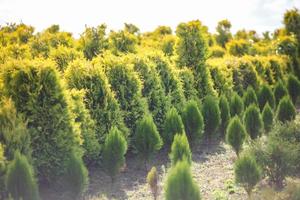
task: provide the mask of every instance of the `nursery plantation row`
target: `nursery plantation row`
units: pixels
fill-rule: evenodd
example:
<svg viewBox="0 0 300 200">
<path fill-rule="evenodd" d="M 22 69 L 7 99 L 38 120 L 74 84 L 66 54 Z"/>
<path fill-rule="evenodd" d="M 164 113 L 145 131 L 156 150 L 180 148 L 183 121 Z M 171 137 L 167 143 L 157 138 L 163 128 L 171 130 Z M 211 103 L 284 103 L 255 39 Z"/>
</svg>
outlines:
<svg viewBox="0 0 300 200">
<path fill-rule="evenodd" d="M 151 32 L 142 33 L 137 26 L 125 23 L 124 29 L 117 31 L 108 31 L 105 24 L 86 28 L 79 38 L 73 37 L 71 33 L 61 31 L 59 25 L 53 25 L 41 32 L 35 32 L 34 27 L 24 24 L 9 24 L 0 27 L 0 199 L 28 200 L 47 199 L 90 199 L 91 172 L 96 169 L 110 178 L 111 190 L 106 192 L 109 198 L 119 180 L 121 174 L 131 169 L 126 164 L 127 159 L 136 159 L 136 170 L 145 172 L 143 177 L 152 199 L 183 200 L 211 199 L 202 194 L 201 186 L 195 179 L 192 171 L 193 157 L 200 152 L 195 150 L 208 148 L 213 144 L 225 143 L 234 153 L 233 162 L 234 184 L 241 188 L 245 194 L 238 199 L 275 199 L 280 190 L 281 199 L 300 200 L 300 185 L 296 183 L 300 174 L 300 118 L 297 111 L 300 93 L 300 12 L 295 8 L 284 13 L 282 28 L 261 35 L 252 30 L 241 30 L 231 34 L 231 21 L 223 20 L 217 24 L 215 33 L 208 32 L 208 28 L 198 20 L 180 23 L 173 32 L 169 26 L 160 26 Z M 161 180 L 161 166 L 150 163 L 162 151 L 167 152 L 166 176 Z M 261 183 L 270 189 L 269 196 L 260 192 Z M 111 195 L 111 199 L 128 199 L 123 197 Z M 55 193 L 55 198 L 46 197 L 49 192 Z M 296 181 L 287 186 L 287 179 Z M 217 199 L 229 199 L 220 195 Z"/>
</svg>

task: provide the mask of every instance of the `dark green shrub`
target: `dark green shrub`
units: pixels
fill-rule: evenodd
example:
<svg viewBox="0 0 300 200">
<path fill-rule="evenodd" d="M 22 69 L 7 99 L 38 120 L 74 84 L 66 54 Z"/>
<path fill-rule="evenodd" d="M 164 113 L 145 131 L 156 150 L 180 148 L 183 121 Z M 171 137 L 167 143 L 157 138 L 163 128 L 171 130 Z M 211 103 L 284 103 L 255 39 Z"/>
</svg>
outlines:
<svg viewBox="0 0 300 200">
<path fill-rule="evenodd" d="M 143 80 L 143 84 L 142 95 L 147 98 L 148 106 L 151 113 L 153 117 L 154 121 L 157 126 L 159 132 L 163 132 L 163 128 L 167 110 L 169 109 L 170 105 L 169 106 L 169 101 L 166 96 L 162 81 L 159 76 L 159 74 L 155 67 L 154 63 L 148 59 L 144 58 L 135 57 L 133 63 L 134 61 L 134 67 L 136 71 L 138 71 L 141 76 Z"/>
<path fill-rule="evenodd" d="M 202 115 L 202 114 L 199 110 L 196 101 L 192 100 L 188 102 L 187 103 L 183 111 L 182 118 L 184 123 L 185 131 L 186 134 L 191 144 L 194 144 L 199 143 L 202 136 L 204 127 L 204 123 Z"/>
<path fill-rule="evenodd" d="M 85 94 L 83 90 L 79 90 L 73 89 L 70 91 L 71 103 L 71 111 L 72 111 L 75 122 L 78 126 L 80 130 L 81 136 L 83 140 L 82 146 L 84 151 L 83 158 L 84 162 L 88 164 L 97 161 L 100 153 L 100 145 L 97 139 L 95 129 L 95 121 L 92 119 L 88 109 L 85 107 L 84 100 L 84 96 Z"/>
<path fill-rule="evenodd" d="M 3 98 L 0 104 L 0 141 L 5 147 L 4 155 L 7 160 L 12 160 L 14 156 L 15 151 L 17 150 L 21 153 L 29 158 L 31 157 L 30 136 L 27 128 L 27 124 L 23 121 L 25 121 L 17 112 L 14 104 L 11 99 Z"/>
<path fill-rule="evenodd" d="M 124 111 L 124 117 L 125 123 L 130 130 L 133 135 L 138 121 L 143 118 L 144 114 L 148 112 L 148 108 L 146 99 L 142 97 L 142 82 L 138 74 L 134 69 L 132 65 L 118 57 L 114 56 L 104 64 L 107 71 L 108 78 L 112 88 L 115 93 L 122 110 Z"/>
<path fill-rule="evenodd" d="M 297 78 L 297 77 L 293 75 L 289 75 L 287 82 L 287 88 L 290 96 L 293 103 L 296 104 L 297 98 L 299 97 L 300 93 L 300 82 Z"/>
<path fill-rule="evenodd" d="M 226 48 L 231 55 L 241 57 L 241 56 L 249 54 L 250 50 L 250 43 L 248 41 L 241 39 L 239 40 L 232 40 L 227 43 Z"/>
<path fill-rule="evenodd" d="M 71 200 L 76 199 L 81 199 L 83 195 L 86 191 L 88 187 L 89 183 L 88 171 L 83 162 L 83 161 L 79 155 L 74 152 L 72 152 L 68 159 L 67 163 L 66 164 L 66 170 L 62 180 L 62 188 L 63 186 L 65 193 L 66 191 L 66 198 Z"/>
<path fill-rule="evenodd" d="M 154 123 L 151 115 L 145 115 L 142 120 L 138 122 L 135 135 L 135 139 L 134 144 L 138 154 L 139 154 L 141 158 L 145 161 L 146 166 L 147 162 L 152 155 L 162 147 L 163 143 L 160 136 Z"/>
<path fill-rule="evenodd" d="M 35 179 L 34 174 L 32 167 L 27 160 L 26 157 L 22 155 L 17 151 L 15 154 L 14 159 L 9 165 L 7 170 L 6 179 L 6 187 L 9 194 L 13 199 L 34 200 L 38 200 L 39 196 L 38 187 Z"/>
<path fill-rule="evenodd" d="M 113 127 L 109 133 L 106 137 L 106 138 L 103 149 L 103 163 L 106 171 L 111 178 L 113 183 L 116 176 L 119 172 L 121 167 L 124 165 L 125 161 L 125 156 L 127 149 L 127 143 L 124 137 L 120 131 L 117 128 Z"/>
<path fill-rule="evenodd" d="M 264 128 L 266 132 L 269 132 L 271 130 L 273 123 L 274 118 L 274 114 L 271 108 L 268 103 L 264 106 L 264 108 L 262 114 L 262 119 L 264 123 Z"/>
<path fill-rule="evenodd" d="M 272 109 L 273 108 L 274 110 L 275 106 L 275 100 L 274 95 L 271 89 L 268 85 L 264 84 L 265 85 L 262 85 L 258 93 L 258 100 L 260 109 L 261 111 L 267 102 L 268 102 Z"/>
<path fill-rule="evenodd" d="M 23 115 L 28 122 L 27 126 L 31 137 L 31 141 L 33 164 L 38 174 L 39 178 L 45 181 L 55 181 L 65 170 L 65 162 L 72 149 L 79 147 L 80 139 L 80 133 L 75 130 L 74 124 L 66 96 L 66 91 L 60 79 L 60 75 L 55 67 L 51 62 L 39 60 L 27 61 L 12 62 L 6 66 L 4 77 L 4 88 L 6 95 L 10 96 L 15 103 L 17 111 Z"/>
<path fill-rule="evenodd" d="M 148 172 L 147 177 L 147 182 L 151 190 L 154 200 L 156 200 L 158 197 L 159 192 L 158 179 L 159 178 L 158 175 L 156 168 L 157 167 L 152 167 L 150 171 Z"/>
<path fill-rule="evenodd" d="M 249 154 L 250 155 L 244 155 L 238 158 L 235 163 L 234 169 L 235 175 L 235 179 L 237 183 L 244 187 L 249 197 L 251 197 L 251 193 L 256 184 L 260 181 L 261 177 L 261 171 L 254 157 Z"/>
<path fill-rule="evenodd" d="M 232 117 L 236 116 L 234 115 L 241 116 L 242 116 L 244 109 L 244 105 L 241 97 L 236 93 L 234 93 L 231 98 L 230 101 L 230 112 Z"/>
<path fill-rule="evenodd" d="M 172 142 L 171 152 L 169 156 L 172 164 L 174 166 L 179 161 L 183 161 L 183 160 L 187 161 L 187 163 L 191 164 L 192 160 L 192 154 L 190 148 L 189 143 L 185 134 L 184 133 L 182 134 L 177 134 L 175 135 L 173 143 Z"/>
<path fill-rule="evenodd" d="M 206 96 L 203 103 L 202 109 L 202 113 L 204 120 L 205 135 L 210 139 L 213 134 L 215 133 L 219 126 L 221 121 L 220 116 L 220 110 L 218 104 L 217 98 L 212 96 Z"/>
<path fill-rule="evenodd" d="M 170 104 L 174 106 L 180 113 L 185 103 L 185 95 L 184 91 L 183 84 L 177 74 L 177 72 L 173 65 L 170 62 L 166 57 L 160 54 L 154 54 L 156 55 L 152 55 L 148 56 L 150 60 L 154 62 L 156 69 L 158 72 L 162 83 L 164 88 L 165 93 L 170 102 Z"/>
<path fill-rule="evenodd" d="M 288 95 L 288 91 L 287 89 L 281 80 L 279 81 L 278 81 L 274 88 L 274 96 L 276 101 L 276 105 L 277 107 L 279 103 L 281 99 L 281 98 L 287 95 Z"/>
<path fill-rule="evenodd" d="M 181 80 L 183 85 L 183 89 L 185 97 L 185 99 L 189 100 L 192 99 L 196 100 L 198 99 L 197 94 L 198 93 L 195 87 L 195 78 L 193 72 L 188 68 L 184 68 L 179 71 L 179 76 Z"/>
<path fill-rule="evenodd" d="M 283 122 L 289 121 L 295 119 L 296 114 L 296 110 L 292 102 L 288 96 L 284 97 L 280 100 L 277 111 L 277 119 Z"/>
<path fill-rule="evenodd" d="M 85 91 L 84 101 L 86 106 L 90 113 L 92 118 L 95 122 L 95 130 L 98 142 L 102 145 L 105 139 L 105 135 L 109 132 L 112 127 L 115 126 L 126 136 L 128 135 L 128 130 L 125 125 L 123 115 L 120 109 L 120 106 L 116 99 L 114 94 L 110 87 L 107 77 L 99 65 L 93 67 L 90 62 L 78 60 L 71 62 L 65 72 L 65 78 L 68 86 L 71 90 L 72 88 Z"/>
<path fill-rule="evenodd" d="M 242 148 L 244 142 L 246 138 L 246 131 L 243 125 L 240 121 L 240 119 L 236 116 L 230 120 L 230 121 L 226 131 L 226 139 L 227 143 L 231 145 L 237 155 L 239 155 L 240 152 Z"/>
<path fill-rule="evenodd" d="M 247 89 L 243 96 L 243 100 L 245 108 L 246 108 L 252 104 L 253 104 L 257 105 L 258 103 L 257 97 L 255 92 L 253 88 L 250 86 L 248 87 L 247 88 Z"/>
<path fill-rule="evenodd" d="M 263 123 L 260 112 L 259 108 L 257 108 L 257 106 L 253 104 L 246 109 L 244 116 L 244 122 L 246 130 L 251 139 L 256 139 L 256 138 L 261 136 L 263 129 Z"/>
<path fill-rule="evenodd" d="M 181 118 L 176 109 L 176 108 L 173 107 L 167 112 L 165 124 L 164 129 L 163 139 L 165 144 L 170 145 L 172 144 L 175 134 L 180 133 L 178 134 L 184 133 L 184 126 Z"/>
<path fill-rule="evenodd" d="M 190 200 L 201 200 L 201 197 L 199 189 L 195 181 L 193 180 L 191 171 L 190 166 L 186 161 L 179 161 L 175 166 L 171 168 L 170 172 L 168 173 L 167 180 L 165 184 L 165 199 L 168 200 L 183 200 L 181 199 Z"/>
<path fill-rule="evenodd" d="M 226 129 L 230 119 L 230 109 L 228 101 L 226 96 L 224 95 L 223 94 L 220 98 L 219 102 L 219 106 L 221 119 L 220 129 L 222 136 L 225 136 Z"/>
</svg>

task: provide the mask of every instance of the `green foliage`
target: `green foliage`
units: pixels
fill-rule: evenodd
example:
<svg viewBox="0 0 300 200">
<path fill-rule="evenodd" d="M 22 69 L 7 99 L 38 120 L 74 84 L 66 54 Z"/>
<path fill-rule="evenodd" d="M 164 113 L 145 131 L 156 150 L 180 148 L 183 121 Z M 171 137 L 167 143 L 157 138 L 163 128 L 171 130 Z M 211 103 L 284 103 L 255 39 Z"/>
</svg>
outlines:
<svg viewBox="0 0 300 200">
<path fill-rule="evenodd" d="M 238 158 L 236 162 L 235 161 L 235 165 L 234 169 L 236 182 L 242 185 L 250 197 L 251 195 L 251 193 L 256 184 L 260 181 L 261 177 L 261 171 L 255 159 L 252 155 L 248 154 L 250 155 L 244 155 Z"/>
<path fill-rule="evenodd" d="M 117 32 L 113 31 L 111 32 L 109 36 L 109 43 L 110 47 L 115 54 L 118 54 L 118 52 L 125 53 L 131 53 L 135 52 L 135 46 L 137 42 L 137 40 L 136 36 L 126 31 L 124 31 L 122 30 Z"/>
<path fill-rule="evenodd" d="M 170 61 L 166 59 L 167 58 L 159 54 L 151 55 L 149 56 L 150 60 L 152 60 L 156 66 L 156 69 L 158 72 L 163 85 L 166 96 L 168 97 L 171 105 L 175 106 L 179 113 L 182 109 L 185 102 L 185 95 L 183 85 L 180 79 L 177 74 L 177 72 L 174 67 L 175 66 L 171 65 Z"/>
<path fill-rule="evenodd" d="M 79 44 L 80 50 L 81 48 L 86 59 L 91 60 L 105 49 L 109 48 L 108 47 L 108 42 L 106 38 L 105 37 L 106 26 L 107 25 L 103 24 L 97 27 L 86 27 L 85 31 L 81 35 L 80 39 L 79 40 Z"/>
<path fill-rule="evenodd" d="M 181 134 L 185 132 L 184 130 L 185 130 L 182 120 L 176 109 L 176 108 L 173 107 L 167 112 L 164 129 L 163 139 L 165 144 L 170 145 L 172 144 L 174 136 L 178 133 Z"/>
<path fill-rule="evenodd" d="M 178 25 L 176 30 L 176 34 L 178 38 L 176 46 L 176 51 L 178 55 L 178 62 L 179 66 L 186 66 L 191 68 L 195 70 L 199 65 L 203 65 L 207 57 L 207 42 L 206 42 L 204 34 L 202 30 L 202 25 L 200 21 L 191 21 L 187 23 L 182 23 Z"/>
<path fill-rule="evenodd" d="M 127 143 L 124 137 L 120 131 L 117 128 L 113 127 L 110 132 L 106 137 L 105 143 L 103 149 L 103 163 L 106 170 L 109 176 L 110 176 L 112 180 L 113 182 L 115 177 L 119 172 L 121 167 L 124 165 L 125 161 L 125 156 L 127 149 Z"/>
<path fill-rule="evenodd" d="M 133 66 L 126 62 L 126 60 L 119 59 L 114 56 L 110 58 L 115 60 L 111 60 L 105 61 L 104 65 L 112 88 L 115 93 L 122 110 L 124 111 L 124 119 L 125 123 L 132 133 L 135 131 L 137 122 L 141 119 L 148 110 L 146 99 L 142 98 L 142 83 L 137 72 L 134 70 Z"/>
<path fill-rule="evenodd" d="M 293 103 L 296 104 L 297 99 L 300 95 L 300 81 L 293 75 L 289 75 L 287 82 L 287 88 L 290 96 Z"/>
<path fill-rule="evenodd" d="M 289 121 L 295 119 L 296 115 L 296 110 L 293 104 L 288 96 L 284 97 L 280 100 L 277 111 L 277 119 L 283 122 Z"/>
<path fill-rule="evenodd" d="M 17 111 L 22 114 L 28 122 L 27 126 L 31 137 L 31 141 L 33 164 L 37 171 L 40 179 L 47 181 L 52 181 L 59 177 L 64 171 L 66 158 L 70 153 L 73 148 L 78 148 L 80 141 L 80 134 L 75 130 L 73 121 L 66 96 L 66 91 L 62 84 L 58 73 L 52 63 L 44 61 L 21 61 L 19 62 L 12 62 L 6 65 L 4 77 L 4 86 L 5 94 L 11 97 L 15 104 Z"/>
<path fill-rule="evenodd" d="M 210 96 L 206 96 L 203 103 L 202 109 L 202 113 L 204 120 L 205 135 L 209 138 L 215 133 L 219 126 L 221 121 L 220 111 L 217 99 L 215 98 L 217 97 Z"/>
<path fill-rule="evenodd" d="M 162 132 L 166 115 L 166 113 L 170 105 L 169 106 L 169 101 L 165 94 L 165 93 L 162 81 L 159 76 L 158 72 L 155 67 L 154 63 L 149 60 L 150 59 L 135 57 L 134 62 L 134 67 L 136 71 L 138 71 L 142 78 L 144 82 L 142 83 L 144 83 L 142 91 L 143 96 L 147 98 L 147 99 L 149 110 L 153 116 L 155 123 L 157 126 L 159 132 Z"/>
<path fill-rule="evenodd" d="M 195 144 L 199 143 L 203 133 L 204 127 L 204 123 L 202 114 L 199 109 L 197 105 L 197 102 L 193 100 L 191 100 L 187 102 L 183 111 L 182 117 L 185 129 L 185 133 L 186 133 L 189 140 L 191 144 Z"/>
<path fill-rule="evenodd" d="M 83 140 L 82 146 L 84 151 L 83 160 L 87 163 L 95 162 L 98 158 L 100 151 L 100 144 L 99 144 L 96 136 L 95 127 L 95 121 L 92 119 L 90 114 L 87 108 L 85 108 L 84 100 L 84 96 L 85 94 L 83 90 L 79 90 L 73 89 L 70 91 L 71 103 L 70 101 L 71 106 L 71 110 L 74 116 L 73 116 L 75 120 L 76 125 L 80 128 L 81 137 Z"/>
<path fill-rule="evenodd" d="M 12 160 L 14 156 L 16 150 L 20 151 L 24 155 L 25 155 L 29 158 L 31 157 L 30 136 L 24 119 L 17 112 L 14 104 L 11 99 L 3 98 L 0 104 L 0 141 L 5 147 L 4 151 L 4 155 L 8 160 Z"/>
<path fill-rule="evenodd" d="M 230 32 L 231 24 L 227 19 L 223 20 L 218 22 L 218 26 L 216 28 L 217 33 L 216 38 L 216 42 L 221 46 L 222 46 L 224 49 L 226 44 L 232 37 L 232 36 Z"/>
<path fill-rule="evenodd" d="M 253 88 L 250 86 L 249 86 L 243 96 L 243 100 L 245 108 L 246 108 L 252 104 L 253 104 L 257 105 L 258 103 L 257 97 L 255 92 Z"/>
<path fill-rule="evenodd" d="M 269 85 L 263 84 L 265 85 L 262 85 L 258 93 L 258 100 L 260 109 L 261 111 L 264 107 L 266 103 L 270 103 L 269 104 L 274 110 L 275 106 L 275 100 L 274 95 Z"/>
<path fill-rule="evenodd" d="M 226 131 L 226 140 L 232 147 L 238 156 L 242 148 L 244 142 L 246 138 L 246 131 L 243 125 L 240 120 L 237 116 L 234 116 L 230 121 Z"/>
<path fill-rule="evenodd" d="M 173 144 L 172 142 L 171 152 L 169 156 L 172 164 L 174 166 L 180 161 L 185 161 L 189 164 L 191 165 L 192 159 L 192 155 L 187 137 L 186 137 L 185 133 L 181 133 L 183 134 L 176 134 L 174 137 Z"/>
<path fill-rule="evenodd" d="M 84 90 L 85 92 L 84 100 L 86 107 L 91 115 L 92 118 L 95 122 L 95 130 L 98 142 L 103 145 L 105 139 L 105 135 L 109 132 L 112 127 L 115 126 L 126 136 L 128 135 L 128 130 L 125 125 L 122 113 L 120 109 L 120 106 L 115 97 L 113 92 L 110 87 L 107 77 L 98 64 L 94 66 L 89 62 L 78 60 L 71 62 L 65 72 L 65 77 L 68 87 L 72 89 Z"/>
<path fill-rule="evenodd" d="M 227 43 L 226 48 L 231 55 L 239 57 L 249 54 L 250 50 L 250 44 L 245 40 L 241 39 L 239 40 L 231 40 L 231 41 Z"/>
<path fill-rule="evenodd" d="M 264 124 L 264 128 L 266 132 L 269 132 L 271 130 L 273 123 L 274 118 L 274 114 L 271 108 L 268 103 L 264 106 L 264 108 L 262 112 L 262 119 Z"/>
<path fill-rule="evenodd" d="M 138 122 L 135 135 L 134 145 L 137 151 L 141 158 L 145 160 L 146 163 L 152 155 L 156 152 L 162 147 L 163 143 L 160 136 L 154 123 L 151 115 L 146 115 Z"/>
<path fill-rule="evenodd" d="M 156 200 L 158 197 L 159 190 L 158 181 L 158 177 L 159 179 L 158 174 L 156 168 L 157 167 L 152 167 L 150 171 L 148 172 L 147 177 L 147 182 L 151 190 L 154 200 Z"/>
<path fill-rule="evenodd" d="M 220 129 L 222 136 L 225 136 L 226 129 L 229 122 L 231 116 L 230 113 L 230 109 L 228 101 L 226 96 L 225 95 L 221 95 L 220 99 L 219 100 L 219 105 L 221 120 Z"/>
<path fill-rule="evenodd" d="M 181 199 L 190 200 L 201 200 L 201 197 L 199 189 L 195 181 L 193 180 L 191 171 L 190 166 L 186 161 L 180 161 L 172 168 L 168 174 L 166 183 L 165 184 L 165 199 L 168 200 L 183 200 Z"/>
<path fill-rule="evenodd" d="M 300 42 L 300 14 L 298 9 L 296 8 L 292 8 L 294 9 L 287 10 L 284 15 L 284 20 L 283 20 L 286 30 L 290 33 L 295 34 L 299 44 Z M 300 50 L 300 47 L 298 47 L 299 48 Z"/>
<path fill-rule="evenodd" d="M 278 81 L 274 88 L 274 95 L 276 102 L 277 107 L 280 101 L 284 96 L 288 95 L 288 91 L 287 89 L 281 80 L 279 81 Z"/>
<path fill-rule="evenodd" d="M 244 116 L 244 122 L 246 130 L 251 139 L 256 139 L 256 138 L 261 136 L 262 132 L 264 127 L 262 126 L 264 125 L 262 119 L 259 108 L 257 108 L 257 106 L 253 104 L 246 109 Z"/>
<path fill-rule="evenodd" d="M 232 117 L 236 115 L 238 116 L 242 116 L 244 109 L 244 104 L 242 99 L 237 93 L 233 93 L 232 97 L 231 95 L 230 104 L 230 113 Z"/>
<path fill-rule="evenodd" d="M 215 58 L 222 58 L 225 54 L 226 53 L 225 49 L 219 46 L 214 46 L 209 48 L 210 56 L 210 57 Z"/>
<path fill-rule="evenodd" d="M 197 94 L 198 93 L 194 86 L 195 86 L 195 78 L 193 73 L 190 69 L 186 68 L 182 68 L 179 72 L 179 76 L 182 82 L 184 94 L 186 100 L 190 100 L 192 99 L 196 100 L 198 99 Z"/>
<path fill-rule="evenodd" d="M 81 199 L 83 195 L 86 191 L 88 187 L 89 183 L 88 171 L 83 162 L 80 156 L 74 152 L 72 152 L 66 164 L 66 171 L 62 178 L 63 187 L 65 192 L 66 192 L 66 198 L 71 200 L 76 199 Z"/>
<path fill-rule="evenodd" d="M 6 187 L 8 192 L 13 199 L 34 200 L 38 200 L 39 198 L 38 186 L 34 176 L 34 173 L 32 167 L 27 160 L 25 156 L 21 155 L 18 151 L 15 154 L 14 159 L 8 166 L 6 177 Z"/>
</svg>

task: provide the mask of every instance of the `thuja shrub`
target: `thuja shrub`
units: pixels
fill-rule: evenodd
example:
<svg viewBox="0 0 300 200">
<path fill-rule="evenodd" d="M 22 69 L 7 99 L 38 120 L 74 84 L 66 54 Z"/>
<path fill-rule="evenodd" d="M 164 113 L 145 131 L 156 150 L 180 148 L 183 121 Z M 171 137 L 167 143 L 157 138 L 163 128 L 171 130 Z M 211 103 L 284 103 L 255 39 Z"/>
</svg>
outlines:
<svg viewBox="0 0 300 200">
<path fill-rule="evenodd" d="M 233 93 L 231 98 L 230 101 L 230 113 L 232 117 L 236 115 L 238 116 L 242 116 L 244 109 L 244 104 L 242 99 L 237 93 Z"/>
<path fill-rule="evenodd" d="M 178 161 L 182 161 L 184 160 L 191 165 L 192 159 L 192 154 L 190 148 L 189 143 L 185 134 L 184 133 L 182 134 L 177 134 L 175 135 L 173 143 L 172 142 L 171 152 L 169 156 L 172 164 L 174 167 Z"/>
<path fill-rule="evenodd" d="M 201 200 L 201 196 L 198 185 L 196 183 L 193 179 L 191 171 L 190 166 L 186 161 L 179 161 L 175 166 L 171 168 L 167 176 L 167 182 L 166 180 L 164 191 L 165 189 L 165 199 L 168 200 L 180 200 L 184 199 L 191 200 Z"/>
<path fill-rule="evenodd" d="M 158 198 L 159 192 L 158 179 L 159 179 L 156 167 L 152 167 L 150 171 L 148 172 L 147 177 L 147 182 L 150 188 L 151 192 L 153 196 L 153 199 L 156 200 Z"/>
<path fill-rule="evenodd" d="M 226 131 L 226 139 L 227 143 L 231 145 L 237 155 L 239 155 L 239 154 L 242 149 L 243 144 L 246 138 L 246 131 L 243 125 L 240 120 L 237 116 L 234 116 L 230 121 Z"/>
<path fill-rule="evenodd" d="M 162 81 L 156 68 L 154 62 L 149 59 L 146 57 L 139 56 L 141 57 L 137 56 L 133 58 L 134 69 L 138 72 L 143 80 L 143 84 L 142 95 L 147 98 L 148 106 L 149 110 L 153 116 L 154 121 L 158 128 L 159 132 L 162 132 L 166 115 L 166 113 L 170 106 L 169 101 L 165 93 L 165 92 Z"/>
<path fill-rule="evenodd" d="M 260 181 L 261 177 L 261 170 L 254 157 L 250 154 L 245 154 L 238 158 L 235 163 L 234 169 L 235 175 L 235 179 L 236 183 L 240 184 L 246 191 L 249 197 L 251 197 L 251 195 L 252 191 L 256 184 Z"/>
<path fill-rule="evenodd" d="M 163 142 L 158 132 L 155 124 L 154 123 L 151 115 L 146 115 L 138 122 L 137 126 L 134 141 L 134 145 L 136 149 L 139 156 L 144 160 L 145 164 L 146 165 L 151 156 L 155 153 L 162 147 L 163 143 Z"/>
<path fill-rule="evenodd" d="M 198 93 L 195 87 L 195 78 L 193 73 L 191 69 L 185 67 L 179 71 L 179 76 L 183 84 L 183 89 L 185 97 L 185 99 L 189 100 L 192 99 L 196 100 L 198 99 L 197 94 Z"/>
<path fill-rule="evenodd" d="M 89 183 L 88 171 L 84 164 L 84 163 L 79 153 L 73 152 L 69 155 L 66 165 L 66 170 L 63 176 L 62 177 L 62 187 L 64 190 L 66 199 L 81 199 L 86 191 L 88 187 Z"/>
<path fill-rule="evenodd" d="M 178 133 L 181 134 L 185 132 L 185 130 L 181 117 L 177 111 L 176 108 L 172 107 L 167 113 L 165 122 L 164 127 L 164 132 L 163 136 L 164 142 L 166 145 L 171 145 L 173 141 L 174 136 Z"/>
<path fill-rule="evenodd" d="M 215 133 L 219 126 L 221 121 L 220 116 L 220 110 L 218 105 L 218 101 L 216 97 L 212 96 L 206 96 L 203 103 L 202 109 L 202 113 L 204 120 L 205 134 L 208 139 L 211 139 L 212 137 Z"/>
<path fill-rule="evenodd" d="M 246 110 L 244 114 L 244 122 L 246 130 L 251 139 L 256 139 L 256 138 L 261 136 L 263 129 L 263 123 L 259 108 L 256 105 L 252 104 Z"/>
<path fill-rule="evenodd" d="M 124 113 L 124 119 L 125 123 L 132 133 L 135 131 L 137 122 L 141 119 L 148 110 L 146 99 L 142 97 L 142 82 L 138 74 L 134 69 L 133 66 L 127 63 L 126 59 L 116 57 L 112 56 L 107 58 L 104 62 L 104 66 L 108 76 L 109 82 L 112 88 L 115 93 L 121 108 Z"/>
<path fill-rule="evenodd" d="M 268 102 L 272 109 L 273 108 L 274 110 L 275 106 L 275 100 L 274 95 L 269 85 L 263 84 L 260 89 L 258 93 L 258 100 L 260 109 L 261 111 L 267 102 Z"/>
<path fill-rule="evenodd" d="M 277 119 L 282 122 L 290 121 L 291 120 L 295 119 L 296 115 L 296 111 L 295 107 L 292 102 L 288 96 L 285 97 L 283 97 L 280 101 L 277 110 Z"/>
<path fill-rule="evenodd" d="M 262 112 L 262 119 L 264 124 L 264 128 L 266 132 L 269 132 L 271 129 L 273 124 L 274 118 L 274 114 L 271 108 L 268 103 L 264 106 L 264 108 Z"/>
<path fill-rule="evenodd" d="M 57 70 L 51 62 L 38 60 L 24 61 L 12 62 L 6 65 L 4 77 L 4 88 L 6 95 L 10 96 L 15 103 L 17 111 L 23 115 L 28 122 L 27 126 L 31 137 L 31 141 L 33 164 L 37 171 L 40 179 L 51 182 L 58 178 L 65 170 L 65 161 L 73 148 L 78 148 L 80 141 L 80 135 L 74 129 L 74 125 L 66 96 L 66 91 L 62 84 Z"/>
<path fill-rule="evenodd" d="M 12 100 L 8 98 L 3 98 L 0 103 L 0 141 L 5 147 L 4 155 L 8 160 L 12 160 L 14 156 L 15 151 L 18 150 L 24 155 L 29 158 L 31 157 L 30 136 L 27 128 L 27 124 L 25 123 L 25 119 L 18 114 Z"/>
<path fill-rule="evenodd" d="M 249 86 L 248 88 L 247 86 L 247 89 L 243 96 L 243 100 L 245 108 L 246 108 L 252 104 L 253 104 L 257 105 L 258 103 L 257 97 L 255 92 L 253 88 L 254 87 Z"/>
<path fill-rule="evenodd" d="M 8 165 L 6 177 L 6 188 L 9 195 L 11 197 L 14 199 L 33 200 L 38 200 L 39 198 L 38 186 L 35 178 L 32 166 L 29 163 L 26 157 L 22 155 L 17 151 L 16 152 L 13 161 Z"/>
<path fill-rule="evenodd" d="M 287 89 L 281 80 L 279 81 L 278 81 L 274 88 L 274 95 L 276 103 L 276 105 L 277 107 L 279 103 L 281 99 L 281 98 L 289 94 Z"/>
<path fill-rule="evenodd" d="M 171 105 L 173 105 L 180 112 L 182 109 L 185 102 L 185 97 L 183 85 L 177 73 L 175 66 L 171 64 L 169 60 L 164 56 L 158 53 L 154 53 L 153 55 L 148 55 L 149 59 L 154 62 L 157 71 L 158 71 L 161 81 L 162 81 L 165 93 L 169 100 Z"/>
<path fill-rule="evenodd" d="M 204 127 L 204 123 L 202 114 L 199 109 L 196 102 L 197 101 L 191 100 L 186 103 L 186 104 L 182 114 L 182 117 L 185 129 L 185 132 L 191 144 L 195 144 L 199 143 L 203 133 Z"/>
<path fill-rule="evenodd" d="M 228 101 L 226 96 L 225 95 L 221 95 L 220 99 L 219 100 L 219 105 L 221 120 L 220 129 L 222 136 L 225 136 L 226 129 L 229 122 L 231 116 L 230 113 L 230 109 Z"/>
<path fill-rule="evenodd" d="M 124 137 L 120 131 L 117 128 L 113 127 L 110 132 L 106 137 L 106 138 L 103 149 L 103 162 L 105 169 L 107 173 L 111 178 L 112 182 L 114 182 L 116 176 L 119 172 L 122 166 L 123 167 L 125 163 L 125 156 L 127 149 L 127 143 Z"/>
<path fill-rule="evenodd" d="M 297 78 L 297 77 L 293 75 L 289 75 L 287 82 L 287 88 L 290 96 L 293 103 L 296 104 L 297 98 L 299 97 L 300 93 L 300 82 Z"/>
<path fill-rule="evenodd" d="M 69 92 L 71 99 L 71 100 L 70 104 L 74 119 L 76 124 L 80 130 L 81 137 L 83 141 L 82 144 L 83 149 L 84 153 L 83 156 L 83 160 L 88 164 L 97 161 L 100 153 L 100 145 L 97 139 L 96 133 L 95 130 L 95 122 L 91 117 L 89 110 L 85 107 L 84 98 L 85 94 L 83 90 L 79 90 L 73 89 Z"/>
<path fill-rule="evenodd" d="M 68 88 L 72 89 L 83 90 L 85 91 L 84 100 L 86 107 L 89 111 L 93 120 L 95 121 L 95 130 L 98 142 L 103 145 L 105 137 L 112 127 L 115 126 L 126 136 L 128 135 L 128 130 L 125 125 L 123 115 L 120 108 L 120 105 L 115 97 L 113 92 L 110 87 L 107 77 L 99 65 L 92 65 L 90 62 L 78 60 L 75 60 L 69 64 L 64 74 L 65 79 L 67 83 Z"/>
</svg>

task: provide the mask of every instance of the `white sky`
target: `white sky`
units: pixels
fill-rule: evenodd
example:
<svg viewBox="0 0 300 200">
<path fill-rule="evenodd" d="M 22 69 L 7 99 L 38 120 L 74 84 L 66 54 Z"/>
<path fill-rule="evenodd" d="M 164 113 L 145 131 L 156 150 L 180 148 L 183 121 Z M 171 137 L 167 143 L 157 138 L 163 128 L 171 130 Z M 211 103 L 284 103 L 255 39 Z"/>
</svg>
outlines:
<svg viewBox="0 0 300 200">
<path fill-rule="evenodd" d="M 132 23 L 138 26 L 142 32 L 147 31 L 151 31 L 159 25 L 166 25 L 170 26 L 175 30 L 176 25 L 181 22 L 198 19 L 208 26 L 210 31 L 214 32 L 218 21 L 226 18 L 230 20 L 233 26 L 232 31 L 244 28 L 249 29 L 254 29 L 260 32 L 267 30 L 271 31 L 282 26 L 282 20 L 284 11 L 293 7 L 300 8 L 300 0 L 146 0 L 49 0 L 0 0 L 0 24 L 4 24 L 8 22 L 23 22 L 34 26 L 38 32 L 53 24 L 59 24 L 62 30 L 73 32 L 76 36 L 84 30 L 85 25 L 91 26 L 95 26 L 102 23 L 106 23 L 109 29 L 119 29 L 123 28 L 124 22 Z"/>
</svg>

